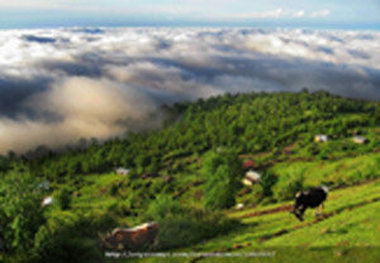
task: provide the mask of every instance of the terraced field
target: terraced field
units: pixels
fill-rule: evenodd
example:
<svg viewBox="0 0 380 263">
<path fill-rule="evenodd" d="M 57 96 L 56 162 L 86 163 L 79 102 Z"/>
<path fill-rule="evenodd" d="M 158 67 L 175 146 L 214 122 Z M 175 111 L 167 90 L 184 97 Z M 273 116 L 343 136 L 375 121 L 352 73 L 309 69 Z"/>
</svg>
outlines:
<svg viewBox="0 0 380 263">
<path fill-rule="evenodd" d="M 332 191 L 329 195 L 323 215 L 315 217 L 312 210 L 307 210 L 304 222 L 300 222 L 288 211 L 292 208 L 290 202 L 256 208 L 227 212 L 230 217 L 242 219 L 242 226 L 237 230 L 227 235 L 218 237 L 185 249 L 180 249 L 171 252 L 204 252 L 225 253 L 224 255 L 230 257 L 204 257 L 200 256 L 188 258 L 146 258 L 133 260 L 147 262 L 177 262 L 181 260 L 188 262 L 234 262 L 238 261 L 265 262 L 380 262 L 380 180 L 373 180 L 358 185 Z M 250 257 L 236 257 L 245 253 L 259 253 L 268 252 L 268 256 Z"/>
</svg>

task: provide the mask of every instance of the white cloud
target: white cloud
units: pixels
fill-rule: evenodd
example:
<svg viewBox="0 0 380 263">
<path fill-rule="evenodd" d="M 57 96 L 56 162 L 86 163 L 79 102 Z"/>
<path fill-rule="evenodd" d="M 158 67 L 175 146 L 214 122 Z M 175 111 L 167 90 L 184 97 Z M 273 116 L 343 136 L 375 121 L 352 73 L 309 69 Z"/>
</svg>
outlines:
<svg viewBox="0 0 380 263">
<path fill-rule="evenodd" d="M 321 10 L 313 12 L 311 15 L 311 17 L 325 17 L 329 15 L 330 15 L 331 11 L 327 9 L 323 10 Z"/>
<path fill-rule="evenodd" d="M 306 16 L 305 15 L 305 11 L 303 10 L 302 10 L 295 12 L 293 15 L 293 17 L 297 17 L 298 18 Z"/>
</svg>

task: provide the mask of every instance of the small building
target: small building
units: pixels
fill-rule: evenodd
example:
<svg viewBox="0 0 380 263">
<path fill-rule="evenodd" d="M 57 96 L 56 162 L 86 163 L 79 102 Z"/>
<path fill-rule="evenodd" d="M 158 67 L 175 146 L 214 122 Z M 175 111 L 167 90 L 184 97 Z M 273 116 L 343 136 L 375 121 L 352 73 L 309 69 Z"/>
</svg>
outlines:
<svg viewBox="0 0 380 263">
<path fill-rule="evenodd" d="M 239 203 L 236 205 L 236 209 L 238 210 L 242 210 L 244 208 L 244 204 L 243 203 Z"/>
<path fill-rule="evenodd" d="M 130 171 L 131 170 L 123 167 L 118 167 L 120 168 L 116 168 L 115 171 L 117 174 L 122 175 L 128 175 Z"/>
<path fill-rule="evenodd" d="M 42 201 L 41 205 L 42 207 L 49 206 L 53 204 L 53 200 L 54 201 L 52 196 L 49 196 L 45 197 Z"/>
<path fill-rule="evenodd" d="M 354 143 L 360 144 L 364 144 L 368 142 L 368 139 L 364 137 L 360 136 L 354 136 L 352 139 Z"/>
<path fill-rule="evenodd" d="M 250 170 L 246 172 L 245 176 L 242 181 L 243 184 L 247 186 L 250 186 L 254 184 L 259 182 L 261 178 L 261 175 L 258 173 L 252 170 Z"/>
<path fill-rule="evenodd" d="M 242 164 L 242 168 L 246 170 L 247 169 L 251 169 L 255 167 L 255 162 L 252 160 L 245 160 Z"/>
<path fill-rule="evenodd" d="M 328 137 L 327 135 L 319 134 L 317 135 L 316 135 L 314 140 L 316 141 L 314 142 L 326 142 L 328 141 Z"/>
</svg>

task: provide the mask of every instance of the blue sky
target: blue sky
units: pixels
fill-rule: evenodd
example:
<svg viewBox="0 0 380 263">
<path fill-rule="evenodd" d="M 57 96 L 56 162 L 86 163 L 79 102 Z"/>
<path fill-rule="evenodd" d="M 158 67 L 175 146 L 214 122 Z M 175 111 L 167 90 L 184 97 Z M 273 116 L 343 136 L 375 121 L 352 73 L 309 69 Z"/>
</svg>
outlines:
<svg viewBox="0 0 380 263">
<path fill-rule="evenodd" d="M 105 1 L 89 0 L 14 0 L 10 1 L 0 0 L 0 28 L 25 28 L 71 26 L 150 26 L 159 25 L 182 26 L 214 25 L 229 26 L 265 26 L 312 27 L 362 28 L 375 29 L 380 28 L 380 0 L 281 0 L 155 0 L 109 0 Z"/>
</svg>

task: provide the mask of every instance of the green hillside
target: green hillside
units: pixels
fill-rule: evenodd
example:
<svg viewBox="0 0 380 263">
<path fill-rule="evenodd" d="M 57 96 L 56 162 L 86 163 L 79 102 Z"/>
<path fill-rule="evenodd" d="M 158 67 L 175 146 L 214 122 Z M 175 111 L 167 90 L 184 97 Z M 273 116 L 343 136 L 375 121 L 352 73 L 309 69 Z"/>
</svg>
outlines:
<svg viewBox="0 0 380 263">
<path fill-rule="evenodd" d="M 245 258 L 237 258 L 241 260 L 249 260 L 249 262 L 369 262 L 378 262 L 380 255 L 380 230 L 379 226 L 380 212 L 380 180 L 376 180 L 359 185 L 332 191 L 328 199 L 324 215 L 316 218 L 311 211 L 307 211 L 305 222 L 298 222 L 289 212 L 289 202 L 238 211 L 229 211 L 228 216 L 242 220 L 242 226 L 237 230 L 230 233 L 175 252 L 202 252 L 223 253 L 275 252 L 275 256 L 271 257 Z M 219 262 L 221 258 L 213 257 L 198 257 L 196 262 Z M 133 261 L 154 262 L 165 262 L 159 259 L 148 259 L 138 260 Z M 187 262 L 195 258 L 187 259 L 181 258 Z M 229 262 L 228 258 L 224 258 L 223 262 Z M 233 258 L 229 260 L 233 262 Z M 176 262 L 173 258 L 172 262 Z"/>
<path fill-rule="evenodd" d="M 102 142 L 82 140 L 62 153 L 56 153 L 42 146 L 21 156 L 9 154 L 0 158 L 1 177 L 0 190 L 0 236 L 7 252 L 2 254 L 6 259 L 64 262 L 104 262 L 97 233 L 104 233 L 116 227 L 130 227 L 151 220 L 160 222 L 159 242 L 147 251 L 249 251 L 257 249 L 275 248 L 286 263 L 289 247 L 297 258 L 319 256 L 327 258 L 333 254 L 338 259 L 360 257 L 367 247 L 369 251 L 365 256 L 379 257 L 371 248 L 380 246 L 379 220 L 380 136 L 380 103 L 343 98 L 323 92 L 310 93 L 305 90 L 299 93 L 258 93 L 227 95 L 162 107 L 160 118 L 164 119 L 163 128 L 139 133 L 128 133 L 125 137 Z M 308 210 L 306 222 L 300 223 L 288 211 L 296 191 L 325 183 L 332 191 L 327 201 L 325 215 L 317 222 Z M 243 186 L 240 182 L 244 175 L 242 163 L 248 160 L 253 162 L 253 168 L 262 174 L 262 182 L 251 186 Z M 53 196 L 54 204 L 43 209 L 40 204 L 42 197 Z M 131 170 L 127 176 L 119 175 L 113 170 L 122 166 Z M 328 135 L 328 142 L 316 142 L 314 137 L 319 134 Z M 359 135 L 367 139 L 365 144 L 355 143 L 352 138 Z M 238 212 L 234 207 L 238 203 L 244 204 L 244 209 Z M 201 262 L 214 259 L 200 258 Z"/>
</svg>

